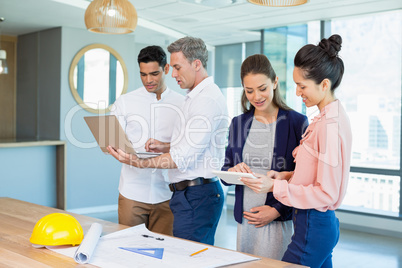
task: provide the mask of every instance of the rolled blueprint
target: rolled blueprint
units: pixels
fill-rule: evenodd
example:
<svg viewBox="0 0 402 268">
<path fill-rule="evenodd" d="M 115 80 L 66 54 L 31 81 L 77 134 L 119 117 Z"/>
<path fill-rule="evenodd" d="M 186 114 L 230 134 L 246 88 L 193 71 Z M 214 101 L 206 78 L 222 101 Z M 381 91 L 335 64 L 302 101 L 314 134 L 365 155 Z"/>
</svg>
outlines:
<svg viewBox="0 0 402 268">
<path fill-rule="evenodd" d="M 74 260 L 78 263 L 82 264 L 89 263 L 91 257 L 94 251 L 102 232 L 102 225 L 98 223 L 93 223 L 84 238 L 81 244 L 77 249 L 74 255 Z"/>
</svg>

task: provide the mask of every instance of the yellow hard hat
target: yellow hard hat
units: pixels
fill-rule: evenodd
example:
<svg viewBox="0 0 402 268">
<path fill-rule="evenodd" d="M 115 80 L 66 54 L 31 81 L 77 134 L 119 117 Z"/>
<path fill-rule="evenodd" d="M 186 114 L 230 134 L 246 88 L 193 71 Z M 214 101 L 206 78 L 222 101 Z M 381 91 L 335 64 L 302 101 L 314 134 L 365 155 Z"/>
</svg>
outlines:
<svg viewBox="0 0 402 268">
<path fill-rule="evenodd" d="M 69 245 L 79 245 L 82 241 L 84 236 L 82 227 L 78 221 L 72 216 L 68 214 L 62 213 L 53 213 L 43 217 L 38 221 L 34 227 L 30 240 L 31 243 L 38 245 L 48 246 Z"/>
</svg>

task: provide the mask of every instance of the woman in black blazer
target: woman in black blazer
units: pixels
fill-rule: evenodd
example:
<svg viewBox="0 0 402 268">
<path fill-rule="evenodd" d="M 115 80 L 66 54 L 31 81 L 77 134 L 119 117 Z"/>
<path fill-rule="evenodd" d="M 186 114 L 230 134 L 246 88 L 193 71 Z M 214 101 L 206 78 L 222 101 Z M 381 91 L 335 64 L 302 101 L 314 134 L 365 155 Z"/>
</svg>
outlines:
<svg viewBox="0 0 402 268">
<path fill-rule="evenodd" d="M 225 163 L 221 170 L 228 171 L 265 173 L 270 170 L 283 171 L 293 171 L 295 166 L 292 151 L 297 146 L 308 123 L 306 116 L 291 110 L 284 102 L 279 94 L 278 79 L 266 55 L 257 54 L 249 57 L 243 63 L 241 69 L 241 78 L 244 89 L 242 99 L 243 114 L 232 119 L 229 134 L 229 140 L 225 158 Z M 235 219 L 238 223 L 237 250 L 248 253 L 280 260 L 290 241 L 293 230 L 291 219 L 291 209 L 277 201 L 271 193 L 260 195 L 253 192 L 247 187 L 236 185 L 234 215 Z"/>
</svg>

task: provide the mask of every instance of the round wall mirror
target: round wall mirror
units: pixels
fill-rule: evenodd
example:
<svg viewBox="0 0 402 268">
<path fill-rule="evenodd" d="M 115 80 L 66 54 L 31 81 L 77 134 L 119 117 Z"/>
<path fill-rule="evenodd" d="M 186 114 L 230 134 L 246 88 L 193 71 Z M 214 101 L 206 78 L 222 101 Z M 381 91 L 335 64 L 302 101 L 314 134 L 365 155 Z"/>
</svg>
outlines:
<svg viewBox="0 0 402 268">
<path fill-rule="evenodd" d="M 127 69 L 120 55 L 113 48 L 100 44 L 94 44 L 85 47 L 76 54 L 71 64 L 69 72 L 69 82 L 71 91 L 78 104 L 89 112 L 98 113 L 110 112 L 110 107 L 120 95 L 126 93 L 128 84 L 128 76 Z"/>
</svg>

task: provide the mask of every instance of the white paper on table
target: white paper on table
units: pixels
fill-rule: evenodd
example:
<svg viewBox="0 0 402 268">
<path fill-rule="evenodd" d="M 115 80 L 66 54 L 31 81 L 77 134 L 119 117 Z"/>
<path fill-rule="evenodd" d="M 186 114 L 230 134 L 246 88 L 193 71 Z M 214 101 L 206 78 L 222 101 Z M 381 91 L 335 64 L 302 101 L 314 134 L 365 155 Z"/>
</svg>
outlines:
<svg viewBox="0 0 402 268">
<path fill-rule="evenodd" d="M 260 259 L 238 252 L 214 247 L 207 245 L 163 235 L 151 232 L 145 228 L 145 224 L 142 224 L 112 233 L 101 237 L 91 258 L 90 264 L 105 268 L 133 267 L 134 263 L 136 268 L 172 268 L 187 267 L 197 268 L 216 267 L 251 261 Z M 162 259 L 155 258 L 121 249 L 121 247 L 136 248 L 163 248 L 163 255 Z M 52 249 L 56 252 L 74 258 L 74 253 L 69 249 Z M 190 255 L 208 246 L 208 250 L 191 257 Z"/>
<path fill-rule="evenodd" d="M 88 263 L 93 255 L 94 252 L 97 245 L 102 232 L 102 225 L 98 223 L 93 223 L 90 228 L 85 235 L 83 240 L 80 246 L 46 246 L 46 248 L 72 258 L 78 263 L 83 264 Z"/>
<path fill-rule="evenodd" d="M 102 225 L 98 223 L 93 223 L 84 238 L 81 244 L 77 249 L 74 255 L 74 258 L 77 263 L 84 264 L 89 262 L 91 258 L 97 244 L 102 232 Z"/>
</svg>

